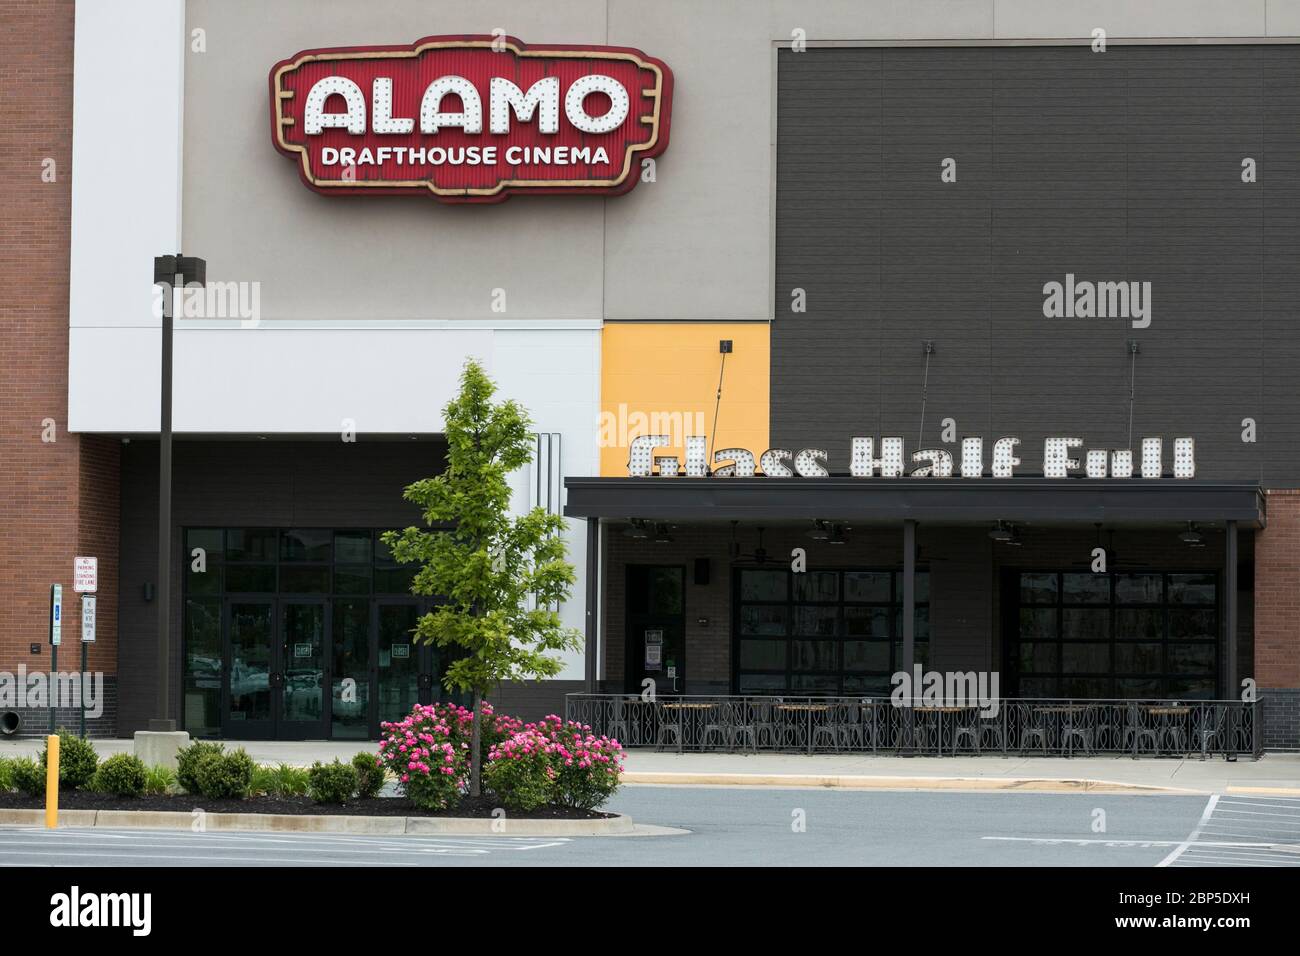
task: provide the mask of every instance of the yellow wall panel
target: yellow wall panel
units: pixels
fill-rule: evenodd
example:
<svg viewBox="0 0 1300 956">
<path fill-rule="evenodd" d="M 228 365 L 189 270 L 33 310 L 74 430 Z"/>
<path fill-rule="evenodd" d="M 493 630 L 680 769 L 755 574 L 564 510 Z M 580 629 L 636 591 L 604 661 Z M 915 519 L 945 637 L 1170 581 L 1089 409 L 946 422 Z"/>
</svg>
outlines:
<svg viewBox="0 0 1300 956">
<path fill-rule="evenodd" d="M 683 439 L 689 435 L 708 434 L 712 448 L 743 447 L 758 455 L 768 448 L 769 415 L 770 332 L 768 323 L 608 323 L 602 331 L 602 390 L 600 432 L 601 476 L 626 477 L 629 444 L 637 435 L 659 433 L 672 435 L 679 460 L 684 461 Z M 731 339 L 734 351 L 726 355 L 721 402 L 715 435 L 713 425 L 721 359 L 719 340 Z"/>
</svg>

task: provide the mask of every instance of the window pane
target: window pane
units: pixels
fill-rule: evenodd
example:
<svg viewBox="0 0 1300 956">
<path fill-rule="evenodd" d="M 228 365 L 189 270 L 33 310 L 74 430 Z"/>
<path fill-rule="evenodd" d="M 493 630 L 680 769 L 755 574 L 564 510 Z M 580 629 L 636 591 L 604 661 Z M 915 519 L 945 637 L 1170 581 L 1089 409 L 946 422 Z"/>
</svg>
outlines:
<svg viewBox="0 0 1300 956">
<path fill-rule="evenodd" d="M 787 588 L 788 573 L 784 571 L 746 570 L 741 572 L 741 598 L 745 601 L 784 601 L 788 599 Z"/>
<path fill-rule="evenodd" d="M 882 697 L 890 694 L 892 687 L 888 676 L 857 675 L 853 676 L 846 675 L 843 679 L 843 694 L 854 696 L 873 696 Z M 883 721 L 882 717 L 877 715 L 877 721 Z"/>
<path fill-rule="evenodd" d="M 1040 640 L 1055 639 L 1057 635 L 1057 611 L 1053 608 L 1020 608 L 1020 619 L 1019 634 L 1021 640 Z"/>
<path fill-rule="evenodd" d="M 837 669 L 836 654 L 836 643 L 828 641 L 792 641 L 791 646 L 791 668 L 796 671 L 833 671 Z"/>
<path fill-rule="evenodd" d="M 740 667 L 745 670 L 775 670 L 784 671 L 786 667 L 786 655 L 787 641 L 740 641 Z"/>
<path fill-rule="evenodd" d="M 1169 627 L 1169 636 L 1171 640 L 1216 640 L 1218 636 L 1217 615 L 1214 610 L 1198 610 L 1178 608 L 1172 608 L 1168 611 Z"/>
<path fill-rule="evenodd" d="M 1146 673 L 1159 674 L 1162 669 L 1162 643 L 1133 643 L 1131 644 L 1117 644 L 1115 650 L 1115 669 L 1117 673 L 1141 674 Z"/>
<path fill-rule="evenodd" d="M 1163 612 L 1157 608 L 1118 608 L 1115 615 L 1115 636 L 1117 640 L 1163 640 Z"/>
<path fill-rule="evenodd" d="M 839 597 L 838 572 L 805 572 L 793 575 L 795 601 L 812 601 L 819 602 L 836 601 Z"/>
<path fill-rule="evenodd" d="M 915 577 L 915 602 L 928 602 L 930 598 L 929 581 L 929 573 L 924 571 L 917 571 Z M 900 574 L 898 586 L 899 598 L 901 602 L 902 595 L 902 583 Z"/>
<path fill-rule="evenodd" d="M 193 736 L 210 736 L 220 733 L 220 697 L 223 669 L 221 638 L 221 604 L 219 600 L 186 600 L 184 617 L 185 665 L 183 712 L 184 728 Z"/>
<path fill-rule="evenodd" d="M 1162 696 L 1162 681 L 1157 678 L 1117 678 L 1116 683 L 1116 695 L 1123 699 L 1152 699 Z"/>
<path fill-rule="evenodd" d="M 846 636 L 859 637 L 870 637 L 881 640 L 887 640 L 890 636 L 889 630 L 890 612 L 888 608 L 845 607 L 843 611 L 844 619 L 844 632 Z"/>
<path fill-rule="evenodd" d="M 1169 644 L 1169 669 L 1171 673 L 1184 674 L 1213 674 L 1216 654 L 1216 647 L 1212 644 Z"/>
<path fill-rule="evenodd" d="M 269 529 L 231 529 L 226 532 L 226 556 L 229 561 L 273 562 L 277 559 L 276 544 L 276 531 Z"/>
<path fill-rule="evenodd" d="M 1169 681 L 1168 688 L 1168 696 L 1173 696 L 1179 698 L 1202 699 L 1214 699 L 1216 690 L 1214 679 L 1174 679 Z"/>
<path fill-rule="evenodd" d="M 1020 599 L 1022 603 L 1029 604 L 1055 603 L 1057 596 L 1057 575 L 1053 573 L 1021 573 L 1020 578 Z"/>
<path fill-rule="evenodd" d="M 372 560 L 371 536 L 370 532 L 336 532 L 334 536 L 334 560 L 338 563 L 370 564 Z"/>
<path fill-rule="evenodd" d="M 1067 573 L 1062 576 L 1062 600 L 1066 603 L 1110 603 L 1110 577 L 1105 574 L 1081 573 Z"/>
<path fill-rule="evenodd" d="M 1077 608 L 1065 608 L 1062 612 L 1062 640 L 1109 640 L 1110 612 L 1108 608 L 1091 609 Z"/>
<path fill-rule="evenodd" d="M 844 599 L 849 602 L 876 603 L 888 604 L 892 599 L 891 590 L 892 574 L 888 572 L 850 571 L 844 573 Z"/>
<path fill-rule="evenodd" d="M 330 561 L 330 546 L 332 537 L 330 531 L 313 529 L 309 530 L 286 530 L 280 538 L 280 561 Z"/>
<path fill-rule="evenodd" d="M 274 592 L 276 583 L 276 567 L 272 565 L 229 565 L 226 569 L 225 580 L 227 592 L 244 593 L 256 593 Z"/>
<path fill-rule="evenodd" d="M 280 570 L 280 585 L 279 589 L 281 593 L 329 593 L 330 585 L 330 568 L 326 568 L 282 566 Z"/>
<path fill-rule="evenodd" d="M 369 672 L 369 648 L 370 604 L 368 600 L 342 600 L 334 602 L 332 622 L 332 731 L 335 738 L 364 739 L 369 737 L 368 716 L 370 683 Z M 346 695 L 343 680 L 350 680 Z"/>
<path fill-rule="evenodd" d="M 741 607 L 741 620 L 740 631 L 743 636 L 784 636 L 787 632 L 787 619 L 788 605 L 746 605 Z"/>
<path fill-rule="evenodd" d="M 791 684 L 791 691 L 795 694 L 805 696 L 821 696 L 834 695 L 838 693 L 838 677 L 832 676 L 797 674 L 792 677 Z"/>
<path fill-rule="evenodd" d="M 1169 604 L 1212 605 L 1216 603 L 1216 576 L 1212 573 L 1201 573 L 1197 574 L 1169 574 Z"/>
<path fill-rule="evenodd" d="M 1111 696 L 1111 680 L 1107 677 L 1081 677 L 1072 675 L 1061 678 L 1061 696 L 1069 698 L 1081 698 L 1104 699 Z"/>
<path fill-rule="evenodd" d="M 376 593 L 409 594 L 411 585 L 417 570 L 414 566 L 391 569 L 376 568 L 374 575 L 374 589 Z"/>
<path fill-rule="evenodd" d="M 189 595 L 213 595 L 221 593 L 222 579 L 222 566 L 218 564 L 208 564 L 205 570 L 201 571 L 194 570 L 194 561 L 187 558 L 186 571 L 186 588 Z"/>
<path fill-rule="evenodd" d="M 1117 574 L 1115 581 L 1116 602 L 1123 604 L 1157 604 L 1163 602 L 1163 580 L 1161 574 Z"/>
<path fill-rule="evenodd" d="M 836 628 L 838 612 L 836 607 L 810 606 L 806 605 L 795 607 L 794 633 L 799 635 L 820 636 L 835 636 Z"/>
<path fill-rule="evenodd" d="M 1021 643 L 1019 647 L 1018 666 L 1021 673 L 1053 673 L 1059 670 L 1059 662 L 1058 645 L 1054 643 Z"/>
<path fill-rule="evenodd" d="M 337 566 L 334 571 L 334 592 L 340 594 L 369 594 L 371 587 L 371 567 L 367 566 Z"/>
<path fill-rule="evenodd" d="M 1059 696 L 1059 681 L 1054 677 L 1038 677 L 1034 678 L 1020 678 L 1019 683 L 1019 691 L 1021 696 L 1027 698 L 1050 698 Z"/>
<path fill-rule="evenodd" d="M 674 567 L 657 567 L 650 570 L 648 583 L 650 588 L 649 601 L 650 612 L 654 614 L 674 615 L 682 613 L 683 603 L 683 569 Z"/>
<path fill-rule="evenodd" d="M 738 693 L 743 694 L 768 694 L 781 693 L 786 690 L 785 678 L 783 674 L 751 674 L 741 673 L 738 677 Z"/>
<path fill-rule="evenodd" d="M 1062 650 L 1061 670 L 1065 673 L 1104 673 L 1110 671 L 1110 648 L 1108 644 L 1076 643 L 1061 644 Z"/>
<path fill-rule="evenodd" d="M 875 641 L 847 641 L 844 645 L 844 670 L 849 671 L 865 671 L 890 672 L 891 668 L 889 643 Z"/>
<path fill-rule="evenodd" d="M 224 555 L 224 532 L 220 529 L 188 529 L 186 533 L 186 552 L 187 560 L 192 558 L 193 549 L 202 548 L 205 553 L 205 559 L 208 564 L 222 562 Z"/>
</svg>

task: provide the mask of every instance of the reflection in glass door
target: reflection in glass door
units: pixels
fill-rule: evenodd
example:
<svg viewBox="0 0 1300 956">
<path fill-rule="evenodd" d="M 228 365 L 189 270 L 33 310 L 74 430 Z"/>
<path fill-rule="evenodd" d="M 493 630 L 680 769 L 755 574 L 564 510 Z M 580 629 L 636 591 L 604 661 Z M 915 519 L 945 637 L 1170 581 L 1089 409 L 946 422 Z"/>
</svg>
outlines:
<svg viewBox="0 0 1300 956">
<path fill-rule="evenodd" d="M 274 716 L 272 696 L 274 605 L 271 601 L 230 601 L 228 605 L 230 663 L 227 669 L 228 691 L 225 736 L 262 740 L 274 736 Z"/>
<path fill-rule="evenodd" d="M 279 603 L 280 640 L 279 681 L 279 696 L 277 736 L 288 738 L 324 737 L 324 702 L 325 688 L 324 659 L 326 644 L 326 604 L 322 601 L 283 601 Z"/>
<path fill-rule="evenodd" d="M 418 701 L 421 651 L 428 651 L 414 643 L 414 632 L 419 616 L 419 606 L 413 602 L 382 602 L 376 602 L 377 626 L 378 722 L 399 720 L 408 715 Z"/>
</svg>

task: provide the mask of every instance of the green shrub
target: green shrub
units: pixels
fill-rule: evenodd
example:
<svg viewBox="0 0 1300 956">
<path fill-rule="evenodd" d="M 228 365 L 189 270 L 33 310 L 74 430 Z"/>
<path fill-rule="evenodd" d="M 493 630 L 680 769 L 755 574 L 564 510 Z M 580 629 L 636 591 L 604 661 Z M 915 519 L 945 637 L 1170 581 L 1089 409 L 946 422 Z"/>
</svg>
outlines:
<svg viewBox="0 0 1300 956">
<path fill-rule="evenodd" d="M 267 795 L 274 795 L 276 783 L 275 769 L 265 765 L 258 764 L 254 767 L 250 781 L 249 792 L 250 796 Z"/>
<path fill-rule="evenodd" d="M 176 773 L 170 768 L 159 765 L 154 765 L 146 769 L 146 778 L 143 792 L 150 795 L 161 795 L 170 792 L 176 784 Z"/>
<path fill-rule="evenodd" d="M 182 788 L 193 795 L 201 792 L 196 773 L 200 760 L 211 754 L 221 755 L 224 749 L 221 743 L 213 741 L 197 741 L 177 752 L 177 768 L 176 775 L 177 781 Z"/>
<path fill-rule="evenodd" d="M 39 796 L 44 792 L 46 784 L 46 769 L 34 759 L 26 757 L 14 758 L 11 764 L 11 780 L 15 789 L 29 796 Z"/>
<path fill-rule="evenodd" d="M 357 789 L 358 781 L 356 772 L 352 765 L 343 763 L 336 758 L 330 764 L 314 763 L 309 772 L 309 794 L 315 802 L 336 804 L 345 802 L 353 797 Z"/>
<path fill-rule="evenodd" d="M 194 771 L 195 780 L 200 794 L 209 799 L 242 799 L 247 797 L 250 791 L 255 764 L 246 752 L 241 748 L 231 752 L 210 752 L 200 759 Z"/>
<path fill-rule="evenodd" d="M 308 769 L 281 763 L 274 770 L 275 783 L 274 788 L 271 792 L 278 797 L 286 797 L 301 796 L 308 793 L 310 784 L 309 773 Z"/>
<path fill-rule="evenodd" d="M 384 783 L 386 774 L 384 768 L 373 755 L 365 752 L 359 752 L 351 761 L 357 777 L 357 794 L 359 798 L 367 799 L 377 797 Z"/>
<path fill-rule="evenodd" d="M 59 755 L 59 780 L 61 786 L 73 789 L 87 788 L 93 779 L 98 766 L 98 755 L 89 740 L 73 735 L 65 729 L 60 729 L 57 734 L 60 738 Z M 44 771 L 47 759 L 47 747 L 41 750 L 39 757 L 40 768 Z"/>
<path fill-rule="evenodd" d="M 13 789 L 12 774 L 12 758 L 0 757 L 0 792 L 7 792 Z"/>
<path fill-rule="evenodd" d="M 98 769 L 95 780 L 96 790 L 122 797 L 139 797 L 144 791 L 147 783 L 148 771 L 142 760 L 130 753 L 119 753 L 108 758 Z"/>
</svg>

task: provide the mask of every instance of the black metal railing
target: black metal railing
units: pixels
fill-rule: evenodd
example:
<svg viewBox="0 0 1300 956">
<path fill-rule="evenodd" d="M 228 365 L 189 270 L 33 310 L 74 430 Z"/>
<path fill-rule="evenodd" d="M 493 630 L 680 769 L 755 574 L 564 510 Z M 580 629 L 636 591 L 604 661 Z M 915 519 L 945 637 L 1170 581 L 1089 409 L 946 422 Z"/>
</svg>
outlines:
<svg viewBox="0 0 1300 956">
<path fill-rule="evenodd" d="M 594 732 L 617 738 L 625 747 L 650 747 L 671 751 L 866 752 L 948 755 L 961 754 L 1182 756 L 1261 755 L 1260 711 L 1254 702 L 1210 700 L 1150 700 L 1003 699 L 994 706 L 934 704 L 897 705 L 888 698 L 858 698 L 739 696 L 661 696 L 570 694 L 566 696 L 566 718 L 590 725 Z"/>
</svg>

